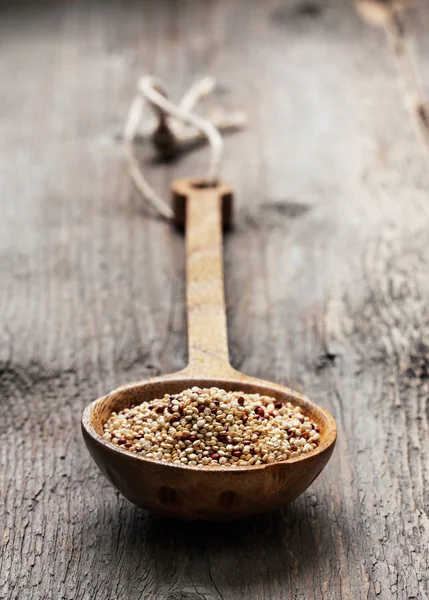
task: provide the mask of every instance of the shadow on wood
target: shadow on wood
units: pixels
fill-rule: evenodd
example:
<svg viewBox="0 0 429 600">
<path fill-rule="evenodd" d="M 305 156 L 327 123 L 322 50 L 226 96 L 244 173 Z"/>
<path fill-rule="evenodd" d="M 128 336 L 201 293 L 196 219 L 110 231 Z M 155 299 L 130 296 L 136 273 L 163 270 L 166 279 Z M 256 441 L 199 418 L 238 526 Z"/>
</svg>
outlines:
<svg viewBox="0 0 429 600">
<path fill-rule="evenodd" d="M 202 595 L 206 598 L 222 598 L 219 588 L 223 590 L 255 588 L 259 585 L 269 586 L 278 585 L 283 579 L 296 577 L 328 557 L 329 562 L 336 562 L 338 553 L 332 536 L 322 544 L 318 543 L 325 524 L 329 518 L 324 503 L 313 505 L 308 497 L 303 501 L 299 501 L 281 511 L 234 523 L 216 524 L 209 522 L 185 522 L 156 517 L 120 501 L 118 509 L 111 514 L 111 525 L 101 525 L 95 533 L 95 545 L 103 547 L 108 556 L 120 556 L 120 564 L 112 568 L 122 568 L 123 593 L 127 594 L 133 587 L 132 573 L 128 578 L 125 572 L 130 564 L 134 570 L 138 567 L 139 557 L 143 557 L 157 588 L 157 597 L 170 600 L 185 598 L 189 600 Z M 106 564 L 100 556 L 100 569 L 110 576 L 112 563 Z M 126 525 L 128 536 L 121 536 L 121 530 Z"/>
</svg>

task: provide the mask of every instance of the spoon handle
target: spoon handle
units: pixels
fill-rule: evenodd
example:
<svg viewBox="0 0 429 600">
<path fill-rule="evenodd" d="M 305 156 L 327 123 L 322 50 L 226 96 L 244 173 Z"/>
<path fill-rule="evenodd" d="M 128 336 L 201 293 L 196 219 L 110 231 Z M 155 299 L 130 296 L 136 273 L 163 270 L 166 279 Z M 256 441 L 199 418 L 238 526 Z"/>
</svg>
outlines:
<svg viewBox="0 0 429 600">
<path fill-rule="evenodd" d="M 229 360 L 224 288 L 222 226 L 228 226 L 231 220 L 232 206 L 232 190 L 224 184 L 209 186 L 203 181 L 186 179 L 173 182 L 173 205 L 176 222 L 180 225 L 185 225 L 186 237 L 186 255 L 187 289 L 186 295 L 188 340 L 188 364 L 186 371 L 190 374 L 201 377 L 220 377 L 232 371 Z"/>
</svg>

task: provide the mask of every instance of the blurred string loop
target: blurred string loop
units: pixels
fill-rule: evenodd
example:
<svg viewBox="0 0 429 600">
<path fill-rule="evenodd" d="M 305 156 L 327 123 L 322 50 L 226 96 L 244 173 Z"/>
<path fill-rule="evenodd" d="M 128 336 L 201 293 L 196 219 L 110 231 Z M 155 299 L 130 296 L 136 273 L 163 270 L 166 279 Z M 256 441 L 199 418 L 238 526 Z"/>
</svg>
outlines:
<svg viewBox="0 0 429 600">
<path fill-rule="evenodd" d="M 215 80 L 208 76 L 194 83 L 185 94 L 178 105 L 168 99 L 165 87 L 160 80 L 152 76 L 143 76 L 138 80 L 137 93 L 130 107 L 124 130 L 125 153 L 129 174 L 136 188 L 145 200 L 149 202 L 165 219 L 173 219 L 172 209 L 154 189 L 148 181 L 137 158 L 135 150 L 136 142 L 140 139 L 150 139 L 161 157 L 166 160 L 177 157 L 186 146 L 205 141 L 210 145 L 210 157 L 205 179 L 213 183 L 218 180 L 222 158 L 223 142 L 220 131 L 224 131 L 241 129 L 246 124 L 246 116 L 240 111 L 232 113 L 224 113 L 219 109 L 208 118 L 203 118 L 193 112 L 198 102 L 211 93 L 215 86 Z M 139 129 L 146 103 L 152 108 L 153 118 L 142 133 Z"/>
</svg>

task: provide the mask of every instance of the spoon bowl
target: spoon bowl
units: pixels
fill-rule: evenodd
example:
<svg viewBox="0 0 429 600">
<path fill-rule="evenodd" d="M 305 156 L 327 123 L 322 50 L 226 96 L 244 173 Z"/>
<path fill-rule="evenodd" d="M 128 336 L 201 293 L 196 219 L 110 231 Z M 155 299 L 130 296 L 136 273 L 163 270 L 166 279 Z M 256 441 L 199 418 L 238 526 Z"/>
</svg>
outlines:
<svg viewBox="0 0 429 600">
<path fill-rule="evenodd" d="M 121 494 L 136 505 L 161 515 L 189 520 L 202 519 L 217 521 L 231 521 L 278 509 L 297 498 L 316 478 L 330 459 L 336 440 L 336 424 L 330 413 L 299 393 L 277 384 L 248 376 L 237 371 L 229 364 L 223 286 L 222 255 L 222 224 L 227 225 L 230 217 L 232 194 L 226 186 L 209 187 L 196 182 L 186 180 L 176 182 L 174 188 L 175 212 L 178 223 L 186 221 L 187 288 L 189 363 L 185 370 L 124 386 L 93 402 L 85 409 L 82 420 L 82 430 L 86 446 L 102 473 Z M 169 394 L 175 394 L 194 386 L 205 388 L 216 387 L 224 390 L 271 396 L 284 403 L 290 402 L 301 407 L 304 414 L 319 425 L 320 443 L 316 449 L 292 459 L 269 464 L 234 467 L 186 466 L 142 457 L 103 439 L 103 427 L 111 413 Z"/>
<path fill-rule="evenodd" d="M 237 372 L 236 377 L 225 379 L 197 379 L 178 374 L 156 378 L 120 388 L 91 404 L 84 412 L 82 426 L 85 442 L 93 458 L 104 475 L 119 492 L 134 504 L 160 515 L 190 520 L 201 519 L 216 521 L 230 521 L 277 509 L 292 501 L 305 491 L 325 466 L 333 451 L 335 440 L 335 422 L 329 413 L 296 392 L 274 384 L 244 376 Z M 247 467 L 188 467 L 155 460 L 145 459 L 107 441 L 102 437 L 104 424 L 112 413 L 153 398 L 163 397 L 165 393 L 176 393 L 195 385 L 202 388 L 217 387 L 228 391 L 239 390 L 245 393 L 257 393 L 274 397 L 279 401 L 297 403 L 309 417 L 320 426 L 320 445 L 310 453 L 283 462 Z"/>
</svg>

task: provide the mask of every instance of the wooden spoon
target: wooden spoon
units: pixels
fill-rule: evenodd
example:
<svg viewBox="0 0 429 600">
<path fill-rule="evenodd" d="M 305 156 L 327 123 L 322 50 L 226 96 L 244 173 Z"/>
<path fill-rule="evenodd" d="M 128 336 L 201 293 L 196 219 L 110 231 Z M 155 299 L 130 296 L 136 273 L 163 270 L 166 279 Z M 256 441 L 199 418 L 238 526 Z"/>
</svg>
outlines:
<svg viewBox="0 0 429 600">
<path fill-rule="evenodd" d="M 329 413 L 300 394 L 277 384 L 247 376 L 237 371 L 229 364 L 223 278 L 222 227 L 230 223 L 232 207 L 232 193 L 230 188 L 222 184 L 210 186 L 203 182 L 181 179 L 173 184 L 174 212 L 178 223 L 186 225 L 188 345 L 189 363 L 185 369 L 176 373 L 153 378 L 122 387 L 91 403 L 83 412 L 82 429 L 86 445 L 99 468 L 114 487 L 129 500 L 138 506 L 162 515 L 186 519 L 205 519 L 217 521 L 229 521 L 277 509 L 298 497 L 317 477 L 331 456 L 336 441 L 336 423 Z M 304 413 L 320 426 L 320 445 L 309 453 L 283 462 L 247 467 L 190 467 L 142 458 L 102 438 L 104 424 L 112 412 L 149 400 L 163 397 L 165 393 L 173 394 L 194 386 L 220 388 L 272 396 L 283 402 L 289 401 L 302 407 Z"/>
</svg>

